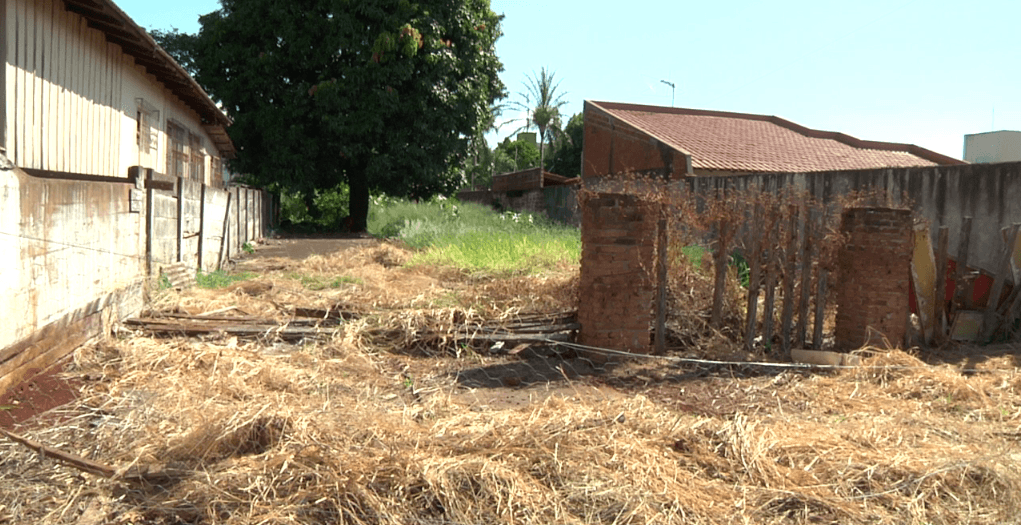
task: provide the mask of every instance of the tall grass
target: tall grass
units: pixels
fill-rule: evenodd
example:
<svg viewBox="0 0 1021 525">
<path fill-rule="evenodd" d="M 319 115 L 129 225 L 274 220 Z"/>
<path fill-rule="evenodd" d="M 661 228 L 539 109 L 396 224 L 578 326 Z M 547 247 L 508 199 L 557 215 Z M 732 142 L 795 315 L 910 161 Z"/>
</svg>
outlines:
<svg viewBox="0 0 1021 525">
<path fill-rule="evenodd" d="M 484 206 L 450 200 L 437 200 L 421 203 L 384 198 L 374 198 L 368 222 L 369 232 L 379 237 L 398 238 L 421 251 L 411 260 L 411 264 L 450 266 L 474 272 L 517 273 L 536 273 L 566 263 L 577 263 L 580 258 L 580 234 L 576 228 L 553 224 L 543 217 L 511 212 L 498 213 Z"/>
</svg>

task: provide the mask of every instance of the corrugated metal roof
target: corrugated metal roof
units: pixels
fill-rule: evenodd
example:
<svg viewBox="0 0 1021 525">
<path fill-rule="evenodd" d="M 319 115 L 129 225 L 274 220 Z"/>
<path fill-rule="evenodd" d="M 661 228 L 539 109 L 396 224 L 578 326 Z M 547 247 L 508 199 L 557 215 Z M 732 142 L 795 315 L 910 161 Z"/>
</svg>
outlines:
<svg viewBox="0 0 1021 525">
<path fill-rule="evenodd" d="M 693 169 L 751 172 L 802 172 L 959 164 L 965 162 L 913 145 L 860 140 L 843 134 L 809 129 L 777 117 L 760 115 L 588 101 L 610 115 L 691 156 Z"/>
</svg>

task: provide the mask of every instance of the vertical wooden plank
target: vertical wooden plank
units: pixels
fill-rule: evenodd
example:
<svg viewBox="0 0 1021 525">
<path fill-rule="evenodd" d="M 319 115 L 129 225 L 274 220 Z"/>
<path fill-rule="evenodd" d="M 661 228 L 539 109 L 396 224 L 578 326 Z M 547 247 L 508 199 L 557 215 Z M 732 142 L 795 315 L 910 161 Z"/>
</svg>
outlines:
<svg viewBox="0 0 1021 525">
<path fill-rule="evenodd" d="M 929 229 L 926 224 L 918 224 L 914 226 L 912 237 L 913 243 L 910 270 L 913 283 L 918 314 L 922 329 L 922 343 L 925 347 L 933 338 L 935 322 L 934 306 L 936 301 L 935 293 L 936 283 L 936 266 Z"/>
<path fill-rule="evenodd" d="M 765 262 L 766 268 L 766 284 L 763 313 L 763 329 L 762 334 L 764 346 L 771 351 L 775 314 L 775 295 L 777 276 L 778 255 L 779 227 L 782 217 L 779 204 L 776 209 L 772 210 L 774 216 L 767 234 L 767 245 Z"/>
<path fill-rule="evenodd" d="M 815 314 L 813 328 L 813 338 L 812 347 L 815 349 L 821 349 L 823 344 L 823 331 L 825 320 L 825 314 L 827 290 L 828 271 L 820 266 L 818 269 L 815 304 Z"/>
<path fill-rule="evenodd" d="M 37 167 L 36 150 L 37 142 L 34 138 L 36 125 L 35 120 L 36 115 L 35 80 L 35 43 L 36 33 L 35 6 L 34 2 L 29 2 L 24 6 L 26 15 L 25 38 L 26 52 L 24 66 L 26 72 L 25 85 L 25 113 L 26 127 L 23 139 L 23 146 L 25 153 L 25 162 L 28 167 Z"/>
<path fill-rule="evenodd" d="M 184 188 L 186 180 L 179 177 L 176 181 L 177 215 L 177 262 L 184 262 L 184 233 L 185 201 L 185 195 Z"/>
<path fill-rule="evenodd" d="M 16 128 L 14 136 L 15 152 L 14 163 L 20 166 L 24 166 L 28 157 L 25 150 L 25 132 L 28 120 L 25 115 L 27 96 L 25 89 L 25 85 L 27 77 L 26 64 L 27 29 L 28 11 L 22 7 L 26 0 L 21 0 L 15 10 L 16 20 L 16 47 L 15 51 L 16 57 L 16 102 L 14 110 L 14 120 Z"/>
<path fill-rule="evenodd" d="M 965 283 L 963 278 L 967 270 L 968 258 L 968 254 L 970 246 L 970 239 L 972 228 L 972 217 L 967 216 L 962 218 L 962 226 L 958 248 L 955 271 L 954 273 L 955 289 L 953 304 L 963 304 L 965 309 L 970 309 L 973 307 L 972 300 L 972 287 L 969 283 Z"/>
<path fill-rule="evenodd" d="M 206 219 L 206 211 L 207 185 L 201 185 L 200 200 L 198 244 L 198 267 L 200 270 L 204 270 L 204 261 L 205 239 L 207 230 Z"/>
<path fill-rule="evenodd" d="M 749 285 L 748 289 L 745 328 L 745 348 L 748 352 L 753 350 L 757 319 L 758 298 L 761 285 L 761 263 L 763 247 L 762 238 L 767 233 L 759 229 L 762 224 L 764 212 L 762 202 L 756 198 L 751 222 L 748 226 L 748 245 Z"/>
<path fill-rule="evenodd" d="M 799 208 L 791 204 L 788 209 L 790 217 L 788 223 L 788 233 L 786 237 L 786 258 L 783 279 L 783 303 L 781 323 L 781 340 L 783 355 L 788 355 L 791 345 L 792 324 L 795 304 L 794 297 L 794 283 L 796 279 L 796 265 L 799 236 Z"/>
<path fill-rule="evenodd" d="M 0 93 L 0 116 L 3 120 L 0 123 L 0 147 L 9 151 L 9 145 L 7 141 L 8 135 L 8 125 L 10 121 L 7 110 L 10 107 L 9 98 L 11 90 L 11 85 L 7 82 L 9 74 L 8 70 L 9 68 L 8 64 L 10 60 L 8 53 L 9 49 L 8 41 L 9 37 L 12 32 L 8 26 L 8 16 L 7 12 L 9 0 L 0 0 L 0 27 L 3 33 L 0 33 L 0 85 L 4 86 L 2 95 Z"/>
<path fill-rule="evenodd" d="M 145 233 L 146 251 L 146 268 L 147 276 L 152 277 L 154 272 L 153 261 L 154 213 L 154 190 L 152 187 L 152 171 L 140 168 L 144 174 L 146 185 L 146 218 L 145 223 L 146 229 Z"/>
<path fill-rule="evenodd" d="M 728 238 L 729 234 L 726 230 L 732 226 L 727 224 L 728 219 L 722 219 L 717 222 L 716 247 L 712 254 L 714 271 L 714 290 L 713 301 L 710 320 L 710 325 L 717 328 L 722 325 L 722 312 L 724 295 L 726 283 L 727 265 L 730 259 Z"/>
<path fill-rule="evenodd" d="M 58 139 L 55 145 L 55 160 L 54 169 L 58 171 L 66 171 L 67 153 L 68 143 L 71 139 L 67 131 L 68 127 L 68 92 L 65 86 L 67 85 L 68 53 L 67 35 L 69 20 L 69 13 L 58 6 L 56 12 L 57 28 L 55 32 L 56 42 L 55 48 L 60 51 L 56 60 L 56 74 L 54 80 L 57 86 L 57 99 L 55 107 L 55 126 L 57 127 Z"/>
<path fill-rule="evenodd" d="M 226 257 L 229 258 L 231 237 L 230 233 L 231 211 L 231 204 L 234 192 L 227 190 L 227 202 L 224 216 L 219 257 L 217 261 L 216 269 L 218 270 L 222 269 L 222 265 Z"/>
<path fill-rule="evenodd" d="M 811 209 L 808 213 L 804 213 L 805 221 L 802 238 L 798 252 L 801 261 L 800 292 L 800 300 L 795 340 L 804 347 L 808 347 L 807 332 L 807 322 L 809 314 L 809 304 L 813 294 L 812 285 L 812 269 L 815 257 L 814 253 L 816 225 L 819 215 L 817 209 Z"/>
<path fill-rule="evenodd" d="M 654 353 L 662 356 L 666 351 L 666 325 L 667 267 L 667 206 L 660 205 L 657 227 L 656 280 L 657 287 L 656 298 L 655 343 Z M 260 213 L 260 219 L 265 213 Z"/>
<path fill-rule="evenodd" d="M 934 314 L 936 319 L 935 327 L 936 343 L 941 343 L 946 340 L 947 333 L 946 312 L 946 288 L 948 265 L 948 255 L 949 229 L 947 226 L 941 226 L 938 231 L 938 236 L 936 252 L 936 275 L 935 310 Z"/>
<path fill-rule="evenodd" d="M 1014 245 L 1021 227 L 1021 223 L 1014 223 L 1009 229 L 997 263 L 996 272 L 983 318 L 982 340 L 988 341 L 995 333 L 1000 323 L 997 314 L 1000 299 L 1007 276 L 1012 272 L 1010 264 Z"/>
</svg>

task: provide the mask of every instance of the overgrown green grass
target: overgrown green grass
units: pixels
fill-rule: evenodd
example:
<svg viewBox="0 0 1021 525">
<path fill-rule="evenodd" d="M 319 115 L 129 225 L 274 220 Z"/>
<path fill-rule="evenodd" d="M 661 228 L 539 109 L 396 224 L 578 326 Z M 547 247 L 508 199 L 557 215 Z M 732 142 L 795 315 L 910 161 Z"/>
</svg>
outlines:
<svg viewBox="0 0 1021 525">
<path fill-rule="evenodd" d="M 348 276 L 335 276 L 337 277 L 324 276 L 306 275 L 298 273 L 292 273 L 287 275 L 288 278 L 300 281 L 303 287 L 308 290 L 317 291 L 328 289 L 336 289 L 345 284 L 364 284 L 361 279 Z"/>
<path fill-rule="evenodd" d="M 235 274 L 228 273 L 222 270 L 217 270 L 213 272 L 205 272 L 199 271 L 196 276 L 196 282 L 199 287 L 214 289 L 224 288 L 236 282 L 247 280 L 258 276 L 251 272 L 243 272 Z"/>
<path fill-rule="evenodd" d="M 553 224 L 545 218 L 522 213 L 507 212 L 502 214 L 480 205 L 449 200 L 440 200 L 423 203 L 378 198 L 373 201 L 368 225 L 370 233 L 380 237 L 399 238 L 412 247 L 421 250 L 409 264 L 418 264 L 448 266 L 475 272 L 518 273 L 537 273 L 563 263 L 577 262 L 580 258 L 580 235 L 577 228 Z"/>
</svg>

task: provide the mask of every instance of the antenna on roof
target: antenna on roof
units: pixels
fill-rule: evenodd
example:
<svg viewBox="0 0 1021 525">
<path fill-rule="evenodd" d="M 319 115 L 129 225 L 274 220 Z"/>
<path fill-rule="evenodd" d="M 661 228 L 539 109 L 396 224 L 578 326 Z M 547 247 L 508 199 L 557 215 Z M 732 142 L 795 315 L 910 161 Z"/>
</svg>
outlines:
<svg viewBox="0 0 1021 525">
<path fill-rule="evenodd" d="M 674 107 L 674 103 L 675 85 L 673 82 L 669 82 L 665 80 L 661 80 L 661 82 L 665 84 L 670 86 L 672 90 L 671 105 L 671 107 Z"/>
</svg>

